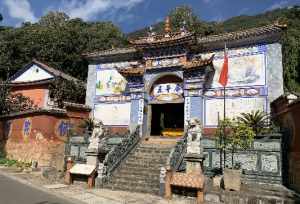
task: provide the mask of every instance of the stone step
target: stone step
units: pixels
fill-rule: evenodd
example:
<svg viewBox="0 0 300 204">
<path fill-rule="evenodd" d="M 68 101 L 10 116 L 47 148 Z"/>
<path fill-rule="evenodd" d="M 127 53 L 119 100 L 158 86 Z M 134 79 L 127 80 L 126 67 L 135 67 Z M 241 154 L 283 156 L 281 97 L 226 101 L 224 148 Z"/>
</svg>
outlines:
<svg viewBox="0 0 300 204">
<path fill-rule="evenodd" d="M 126 178 L 116 177 L 114 178 L 112 178 L 111 183 L 114 184 L 120 184 L 127 183 L 127 185 L 133 185 L 131 186 L 138 185 L 146 185 L 150 187 L 153 186 L 159 186 L 160 179 L 159 181 L 159 179 L 155 180 L 149 179 L 136 179 L 128 178 L 130 179 Z"/>
<path fill-rule="evenodd" d="M 105 184 L 104 187 L 109 188 L 113 190 L 122 190 L 134 192 L 139 192 L 157 194 L 159 193 L 160 169 L 166 165 L 167 159 L 173 146 L 166 146 L 154 145 L 142 144 L 140 143 L 136 149 L 128 155 L 127 159 L 118 167 L 109 181 L 109 183 Z"/>
<path fill-rule="evenodd" d="M 150 175 L 148 176 L 153 176 L 153 177 L 158 175 L 161 173 L 158 171 L 153 171 L 155 172 L 147 171 L 137 171 L 133 172 L 132 170 L 124 169 L 123 168 L 121 169 L 115 174 L 116 176 L 119 175 L 126 175 L 141 176 L 145 176 Z"/>
<path fill-rule="evenodd" d="M 147 188 L 141 187 L 143 188 L 137 187 L 133 187 L 125 185 L 126 186 L 114 185 L 109 185 L 104 187 L 112 190 L 119 190 L 133 192 L 138 192 L 143 193 L 154 194 L 158 195 L 159 193 L 159 188 Z"/>
<path fill-rule="evenodd" d="M 131 180 L 129 179 L 140 180 L 158 180 L 159 182 L 160 176 L 161 175 L 153 174 L 134 174 L 127 172 L 129 173 L 124 173 L 124 172 L 121 174 L 119 174 L 112 178 L 112 180 L 116 178 L 121 179 L 126 179 Z"/>
<path fill-rule="evenodd" d="M 106 185 L 108 186 L 115 187 L 124 187 L 126 186 L 135 189 L 141 189 L 145 188 L 152 189 L 158 189 L 159 191 L 159 182 L 157 183 L 149 183 L 134 181 L 129 182 L 126 180 L 115 180 L 117 181 L 110 182 Z"/>
<path fill-rule="evenodd" d="M 131 163 L 127 163 L 121 168 L 126 168 L 133 171 L 137 171 L 138 170 L 143 171 L 147 171 L 147 170 L 151 171 L 160 172 L 160 168 L 166 165 L 164 164 L 137 164 Z"/>
<path fill-rule="evenodd" d="M 158 149 L 160 148 L 147 148 L 139 147 L 138 146 L 137 151 L 146 152 L 154 152 L 158 153 L 162 152 L 160 153 L 164 153 L 171 152 L 169 151 L 173 148 Z"/>
<path fill-rule="evenodd" d="M 162 159 L 163 160 L 150 160 L 140 159 L 136 159 L 130 158 L 132 159 L 127 159 L 125 162 L 125 164 L 134 164 L 138 165 L 140 164 L 142 165 L 147 164 L 151 165 L 152 164 L 154 166 L 159 165 L 166 164 L 166 160 Z"/>
</svg>

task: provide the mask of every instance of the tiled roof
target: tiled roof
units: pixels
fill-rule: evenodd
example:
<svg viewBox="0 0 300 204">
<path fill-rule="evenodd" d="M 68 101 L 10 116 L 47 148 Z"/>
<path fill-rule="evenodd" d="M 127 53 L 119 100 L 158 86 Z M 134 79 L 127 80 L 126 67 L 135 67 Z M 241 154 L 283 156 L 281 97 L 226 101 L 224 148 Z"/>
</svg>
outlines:
<svg viewBox="0 0 300 204">
<path fill-rule="evenodd" d="M 63 102 L 64 106 L 67 108 L 77 109 L 82 110 L 91 110 L 91 107 L 87 105 L 83 104 L 68 102 Z"/>
<path fill-rule="evenodd" d="M 22 116 L 31 115 L 41 114 L 52 115 L 66 116 L 66 111 L 62 109 L 31 109 L 33 110 L 28 110 L 19 112 L 11 113 L 6 115 L 2 115 L 0 116 L 0 120 L 2 119 L 6 119 L 18 117 Z"/>
<path fill-rule="evenodd" d="M 46 79 L 34 81 L 24 82 L 11 82 L 7 83 L 8 86 L 15 87 L 27 86 L 32 85 L 39 85 L 48 84 L 54 81 L 56 79 L 52 78 L 50 79 Z M 0 84 L 0 85 L 4 85 L 2 84 Z"/>
<path fill-rule="evenodd" d="M 32 62 L 31 62 L 25 66 L 12 76 L 9 80 L 11 81 L 15 79 L 22 74 L 29 68 L 34 64 L 36 64 L 37 65 L 51 74 L 55 77 L 60 77 L 66 80 L 70 81 L 74 81 L 83 83 L 82 81 L 63 72 L 49 66 L 37 60 L 33 59 Z M 24 85 L 28 83 L 29 84 L 35 84 L 44 83 L 49 81 L 49 79 L 47 80 L 43 80 L 28 82 L 11 82 L 11 84 L 15 84 Z"/>
<path fill-rule="evenodd" d="M 244 41 L 250 39 L 249 43 L 253 42 L 253 39 L 258 39 L 267 37 L 273 34 L 278 34 L 288 26 L 276 23 L 268 25 L 254 28 L 231 32 L 223 33 L 215 35 L 210 35 L 202 37 L 196 38 L 194 33 L 187 32 L 183 34 L 179 32 L 156 35 L 144 37 L 139 38 L 134 40 L 129 40 L 133 47 L 123 48 L 117 48 L 106 50 L 82 54 L 87 58 L 105 57 L 129 54 L 140 54 L 139 49 L 144 48 L 149 48 L 175 45 L 189 43 L 197 45 L 204 46 L 211 49 L 216 49 L 215 44 L 222 44 L 224 47 L 224 42 L 233 43 L 239 41 Z"/>
<path fill-rule="evenodd" d="M 98 51 L 90 53 L 84 53 L 83 56 L 88 57 L 99 57 L 115 55 L 123 54 L 127 54 L 136 53 L 137 51 L 136 49 L 132 47 L 127 47 L 129 48 L 115 48 L 106 50 Z"/>
<path fill-rule="evenodd" d="M 210 58 L 206 59 L 194 59 L 186 63 L 183 67 L 183 69 L 188 70 L 196 69 L 196 68 L 212 64 L 213 62 L 214 56 L 213 54 Z"/>
<path fill-rule="evenodd" d="M 139 47 L 143 48 L 144 47 L 151 47 L 156 46 L 169 45 L 181 43 L 193 42 L 194 39 L 195 41 L 195 37 L 194 33 L 187 32 L 185 33 L 178 32 L 174 33 L 169 33 L 161 35 L 156 35 L 149 37 L 143 37 L 135 40 L 131 40 L 130 43 L 139 48 Z"/>
<path fill-rule="evenodd" d="M 41 67 L 50 73 L 57 77 L 60 77 L 67 80 L 72 81 L 80 81 L 80 80 L 74 77 L 72 77 L 72 76 L 60 71 L 45 64 L 41 62 L 34 59 L 33 61 L 32 59 L 32 63 L 39 65 Z"/>
<path fill-rule="evenodd" d="M 124 76 L 142 76 L 144 73 L 145 72 L 145 68 L 143 67 L 132 67 L 128 68 L 118 69 L 118 72 Z"/>
<path fill-rule="evenodd" d="M 267 25 L 265 26 L 248 29 L 244 30 L 231 32 L 219 34 L 217 35 L 210 35 L 203 37 L 199 37 L 198 39 L 198 43 L 201 44 L 207 44 L 217 42 L 228 42 L 233 40 L 237 40 L 250 37 L 259 36 L 266 34 L 282 32 L 281 31 L 286 28 L 286 25 L 281 25 L 277 23 L 275 23 L 273 24 Z"/>
</svg>

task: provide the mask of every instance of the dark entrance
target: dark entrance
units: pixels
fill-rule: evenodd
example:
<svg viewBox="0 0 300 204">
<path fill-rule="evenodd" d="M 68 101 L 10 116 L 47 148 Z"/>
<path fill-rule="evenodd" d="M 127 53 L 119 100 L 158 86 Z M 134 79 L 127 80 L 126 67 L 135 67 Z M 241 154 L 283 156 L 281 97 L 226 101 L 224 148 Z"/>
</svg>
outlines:
<svg viewBox="0 0 300 204">
<path fill-rule="evenodd" d="M 168 129 L 183 129 L 184 127 L 184 103 L 178 103 L 174 104 L 168 103 L 170 104 L 152 104 L 152 110 L 151 131 L 151 135 L 155 135 L 159 136 L 161 135 L 163 130 Z"/>
</svg>

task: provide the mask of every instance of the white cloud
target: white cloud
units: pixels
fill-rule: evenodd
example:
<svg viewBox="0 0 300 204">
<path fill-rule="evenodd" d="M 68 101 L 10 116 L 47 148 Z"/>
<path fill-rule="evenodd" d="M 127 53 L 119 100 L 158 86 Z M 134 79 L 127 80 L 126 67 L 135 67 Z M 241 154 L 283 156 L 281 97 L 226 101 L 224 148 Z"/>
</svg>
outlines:
<svg viewBox="0 0 300 204">
<path fill-rule="evenodd" d="M 277 2 L 272 5 L 265 10 L 272 10 L 285 7 L 289 4 L 289 1 L 287 0 L 284 0 Z"/>
<path fill-rule="evenodd" d="M 135 6 L 143 1 L 144 0 L 84 0 L 80 1 L 76 0 L 64 0 L 62 4 L 60 10 L 62 10 L 68 14 L 71 18 L 75 18 L 77 17 L 86 20 L 96 19 L 96 15 L 106 12 L 114 12 L 121 9 L 129 10 Z"/>
<path fill-rule="evenodd" d="M 36 22 L 37 20 L 31 8 L 31 6 L 28 0 L 4 0 L 4 5 L 8 8 L 8 12 L 11 17 L 14 18 L 24 21 Z"/>
</svg>

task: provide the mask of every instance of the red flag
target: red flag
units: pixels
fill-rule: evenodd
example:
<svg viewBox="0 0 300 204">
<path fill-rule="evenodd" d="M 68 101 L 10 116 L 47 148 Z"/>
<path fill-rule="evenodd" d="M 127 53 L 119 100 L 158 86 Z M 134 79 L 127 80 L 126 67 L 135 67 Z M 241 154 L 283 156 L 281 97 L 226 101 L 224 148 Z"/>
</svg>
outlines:
<svg viewBox="0 0 300 204">
<path fill-rule="evenodd" d="M 223 65 L 219 79 L 218 83 L 219 82 L 224 88 L 227 84 L 228 80 L 228 58 L 226 49 L 226 45 L 225 47 L 224 56 L 224 61 Z"/>
</svg>

